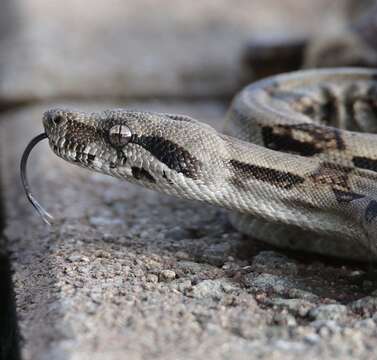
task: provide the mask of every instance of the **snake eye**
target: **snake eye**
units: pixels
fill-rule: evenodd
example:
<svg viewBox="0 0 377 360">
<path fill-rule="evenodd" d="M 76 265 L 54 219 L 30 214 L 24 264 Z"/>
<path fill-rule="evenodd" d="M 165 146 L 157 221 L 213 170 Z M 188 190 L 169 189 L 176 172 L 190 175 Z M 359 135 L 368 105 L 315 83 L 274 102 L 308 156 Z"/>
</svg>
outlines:
<svg viewBox="0 0 377 360">
<path fill-rule="evenodd" d="M 112 146 L 117 147 L 124 147 L 130 140 L 132 135 L 131 131 L 127 126 L 123 125 L 116 125 L 112 127 L 111 127 L 109 131 L 109 140 Z"/>
</svg>

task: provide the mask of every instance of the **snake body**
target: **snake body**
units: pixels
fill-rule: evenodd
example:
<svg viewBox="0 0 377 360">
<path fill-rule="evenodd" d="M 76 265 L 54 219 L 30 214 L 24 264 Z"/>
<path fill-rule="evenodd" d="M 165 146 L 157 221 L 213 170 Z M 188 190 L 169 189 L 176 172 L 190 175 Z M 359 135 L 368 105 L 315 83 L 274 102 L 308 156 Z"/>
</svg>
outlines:
<svg viewBox="0 0 377 360">
<path fill-rule="evenodd" d="M 353 68 L 304 71 L 276 76 L 249 85 L 236 96 L 229 109 L 225 133 L 220 133 L 211 127 L 187 116 L 125 110 L 111 110 L 100 113 L 87 113 L 58 109 L 49 110 L 44 114 L 43 122 L 51 149 L 59 156 L 72 163 L 165 193 L 187 199 L 198 200 L 232 210 L 232 222 L 240 230 L 275 245 L 339 256 L 366 260 L 377 256 L 377 136 L 372 133 L 377 131 L 377 71 Z"/>
</svg>

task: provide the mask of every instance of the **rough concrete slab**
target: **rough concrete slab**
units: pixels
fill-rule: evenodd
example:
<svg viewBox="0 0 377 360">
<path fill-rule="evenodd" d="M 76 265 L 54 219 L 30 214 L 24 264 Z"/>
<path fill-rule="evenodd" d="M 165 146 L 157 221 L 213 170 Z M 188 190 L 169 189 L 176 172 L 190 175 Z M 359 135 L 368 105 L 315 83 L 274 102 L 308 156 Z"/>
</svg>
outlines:
<svg viewBox="0 0 377 360">
<path fill-rule="evenodd" d="M 3 160 L 1 168 L 4 178 L 7 221 L 6 234 L 12 259 L 23 359 L 91 360 L 102 359 L 303 359 L 369 359 L 377 357 L 377 297 L 375 280 L 366 278 L 366 266 L 298 254 L 278 252 L 240 235 L 231 228 L 223 210 L 165 196 L 66 164 L 51 153 L 45 143 L 31 156 L 29 167 L 32 186 L 41 203 L 60 221 L 54 228 L 46 228 L 27 202 L 20 187 L 18 172 L 20 155 L 31 136 L 41 131 L 40 114 L 51 104 L 45 104 L 2 113 L 0 121 Z M 220 103 L 158 103 L 128 104 L 137 108 L 187 113 L 220 127 L 225 107 Z M 84 110 L 106 108 L 120 104 L 103 104 L 75 103 L 73 107 Z"/>
<path fill-rule="evenodd" d="M 76 0 L 55 1 L 47 0 L 4 0 L 1 5 L 0 18 L 0 101 L 4 103 L 61 97 L 122 96 L 212 96 L 233 94 L 239 86 L 241 77 L 240 58 L 243 47 L 253 34 L 271 32 L 305 33 L 315 31 L 328 25 L 335 27 L 341 22 L 340 15 L 348 0 L 306 0 L 267 0 L 263 1 L 237 0 L 208 0 L 196 1 L 174 0 L 110 0 L 106 1 Z"/>
</svg>

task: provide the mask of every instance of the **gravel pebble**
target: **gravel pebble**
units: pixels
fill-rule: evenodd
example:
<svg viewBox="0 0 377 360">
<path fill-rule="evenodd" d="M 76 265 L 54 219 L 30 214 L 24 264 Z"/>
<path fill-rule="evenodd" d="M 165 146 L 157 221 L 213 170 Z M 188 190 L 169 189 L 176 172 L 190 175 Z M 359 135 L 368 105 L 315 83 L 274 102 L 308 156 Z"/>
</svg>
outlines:
<svg viewBox="0 0 377 360">
<path fill-rule="evenodd" d="M 338 333 L 342 330 L 340 326 L 336 321 L 332 320 L 316 320 L 310 323 L 310 325 L 316 330 L 319 335 L 323 337 L 327 337 L 332 334 Z"/>
<path fill-rule="evenodd" d="M 149 282 L 153 283 L 157 283 L 159 279 L 157 275 L 153 274 L 149 274 L 146 276 L 146 280 Z"/>
<path fill-rule="evenodd" d="M 275 298 L 270 300 L 272 305 L 287 309 L 290 312 L 301 317 L 305 317 L 308 313 L 315 305 L 305 300 L 299 299 L 291 299 Z"/>
<path fill-rule="evenodd" d="M 294 281 L 287 277 L 274 275 L 270 274 L 264 273 L 257 275 L 253 273 L 249 273 L 244 276 L 244 282 L 247 287 L 255 288 L 253 289 L 257 290 L 268 291 L 273 291 L 278 294 L 285 294 L 288 290 L 292 288 L 296 285 Z"/>
<path fill-rule="evenodd" d="M 162 270 L 159 275 L 159 280 L 165 282 L 169 282 L 175 279 L 176 277 L 176 273 L 174 271 L 170 270 Z"/>
<path fill-rule="evenodd" d="M 359 314 L 367 316 L 373 316 L 377 311 L 377 297 L 368 296 L 357 300 L 353 302 L 349 305 L 352 311 L 353 311 Z"/>
<path fill-rule="evenodd" d="M 317 334 L 313 333 L 314 334 L 309 334 L 304 336 L 304 338 L 303 338 L 305 342 L 311 345 L 315 345 L 319 342 L 321 341 L 321 337 Z"/>
<path fill-rule="evenodd" d="M 221 299 L 225 293 L 229 293 L 237 289 L 236 287 L 229 283 L 224 279 L 217 279 L 215 280 L 206 280 L 202 281 L 198 284 L 192 287 L 190 293 L 189 293 L 192 297 L 201 299 L 202 298 L 210 297 L 217 300 Z"/>
<path fill-rule="evenodd" d="M 315 320 L 340 320 L 344 319 L 347 313 L 347 307 L 343 305 L 337 304 L 328 304 L 324 305 L 321 305 L 310 310 L 308 314 L 311 319 Z"/>
<path fill-rule="evenodd" d="M 293 262 L 287 257 L 281 254 L 277 253 L 273 251 L 261 251 L 258 255 L 254 257 L 252 262 L 251 267 L 253 271 L 258 272 L 271 273 L 279 275 L 294 275 L 298 273 L 297 265 Z"/>
</svg>

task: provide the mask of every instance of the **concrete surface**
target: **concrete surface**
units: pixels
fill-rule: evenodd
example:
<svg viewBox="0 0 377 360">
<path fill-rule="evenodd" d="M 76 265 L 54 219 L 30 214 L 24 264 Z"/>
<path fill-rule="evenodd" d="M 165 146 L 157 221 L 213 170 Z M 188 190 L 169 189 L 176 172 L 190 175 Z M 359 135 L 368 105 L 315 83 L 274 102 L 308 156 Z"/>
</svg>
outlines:
<svg viewBox="0 0 377 360">
<path fill-rule="evenodd" d="M 20 155 L 30 138 L 41 131 L 41 114 L 50 104 L 43 104 L 3 112 L 0 119 L 0 132 L 3 137 L 1 171 L 4 177 L 7 220 L 6 234 L 14 271 L 13 276 L 20 330 L 22 337 L 22 360 L 169 359 L 321 359 L 371 359 L 377 357 L 377 306 L 376 277 L 368 278 L 366 265 L 348 263 L 301 254 L 283 253 L 237 234 L 229 225 L 225 211 L 197 203 L 178 200 L 72 166 L 54 156 L 46 144 L 41 144 L 30 157 L 29 170 L 32 187 L 39 200 L 59 220 L 55 227 L 47 228 L 28 204 L 20 186 L 18 170 Z M 135 104 L 84 103 L 66 104 L 77 109 L 88 110 L 123 106 L 186 113 L 220 127 L 226 106 L 220 102 L 150 102 Z"/>
</svg>

